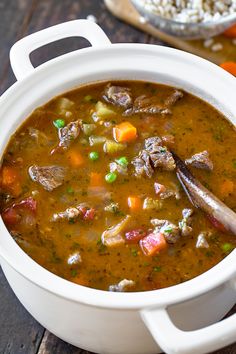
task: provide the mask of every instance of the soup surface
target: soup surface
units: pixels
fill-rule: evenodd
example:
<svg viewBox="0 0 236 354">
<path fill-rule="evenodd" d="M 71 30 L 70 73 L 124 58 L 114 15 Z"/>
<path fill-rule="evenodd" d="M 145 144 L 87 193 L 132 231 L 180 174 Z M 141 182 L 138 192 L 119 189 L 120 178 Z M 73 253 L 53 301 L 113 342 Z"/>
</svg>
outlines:
<svg viewBox="0 0 236 354">
<path fill-rule="evenodd" d="M 236 131 L 223 115 L 208 104 L 186 92 L 167 86 L 135 81 L 99 83 L 79 88 L 54 99 L 45 105 L 36 109 L 12 137 L 3 156 L 1 171 L 1 187 L 0 204 L 2 217 L 13 238 L 26 253 L 42 266 L 54 273 L 73 282 L 94 288 L 115 291 L 144 291 L 166 287 L 186 281 L 204 272 L 222 260 L 236 245 L 235 236 L 221 230 L 220 226 L 192 205 L 177 179 L 175 164 L 171 151 L 176 152 L 185 162 L 195 177 L 227 205 L 236 212 L 236 190 L 235 186 L 236 168 Z"/>
</svg>

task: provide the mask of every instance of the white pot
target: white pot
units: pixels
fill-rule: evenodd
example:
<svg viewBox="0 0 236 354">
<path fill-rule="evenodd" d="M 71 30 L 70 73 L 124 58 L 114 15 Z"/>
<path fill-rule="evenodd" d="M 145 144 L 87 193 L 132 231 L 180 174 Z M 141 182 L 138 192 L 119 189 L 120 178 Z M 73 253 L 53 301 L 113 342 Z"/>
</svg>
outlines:
<svg viewBox="0 0 236 354">
<path fill-rule="evenodd" d="M 236 302 L 236 251 L 234 251 L 214 268 L 190 281 L 169 288 L 141 293 L 112 293 L 88 288 L 74 284 L 59 277 L 42 268 L 26 255 L 14 241 L 0 219 L 0 252 L 2 268 L 15 294 L 30 313 L 44 326 L 56 335 L 68 342 L 87 350 L 104 354 L 154 354 L 162 350 L 170 354 L 174 353 L 199 354 L 215 350 L 236 341 L 236 314 L 216 324 Z M 217 66 L 205 60 L 178 50 L 158 46 L 142 44 L 111 44 L 107 37 L 96 24 L 83 20 L 76 20 L 49 28 L 22 39 L 13 46 L 10 56 L 13 70 L 18 80 L 0 99 L 0 129 L 1 133 L 0 150 L 2 154 L 11 135 L 30 113 L 36 107 L 45 103 L 53 97 L 79 85 L 99 80 L 128 79 L 146 80 L 178 86 L 203 98 L 222 111 L 235 126 L 236 108 L 236 80 Z M 34 69 L 30 62 L 29 55 L 35 49 L 50 42 L 70 36 L 81 36 L 92 42 L 92 47 L 76 51 L 52 60 Z"/>
</svg>

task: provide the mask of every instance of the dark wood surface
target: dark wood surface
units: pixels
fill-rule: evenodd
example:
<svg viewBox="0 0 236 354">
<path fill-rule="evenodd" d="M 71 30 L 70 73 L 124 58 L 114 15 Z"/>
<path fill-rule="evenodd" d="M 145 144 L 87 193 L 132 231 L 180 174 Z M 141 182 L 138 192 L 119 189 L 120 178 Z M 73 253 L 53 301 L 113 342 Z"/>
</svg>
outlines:
<svg viewBox="0 0 236 354">
<path fill-rule="evenodd" d="M 0 95 L 10 86 L 14 83 L 15 79 L 10 67 L 9 58 L 9 51 L 11 46 L 19 39 L 26 35 L 49 26 L 65 21 L 80 18 L 85 18 L 90 14 L 95 15 L 98 22 L 110 38 L 112 42 L 137 42 L 157 44 L 165 44 L 121 22 L 112 16 L 106 9 L 102 0 L 0 0 Z M 46 330 L 31 317 L 19 302 L 8 285 L 3 273 L 0 270 L 0 354 L 90 354 L 82 349 L 76 348 L 55 337 Z M 51 58 L 62 54 L 89 45 L 85 40 L 72 38 L 48 45 L 32 54 L 32 60 L 35 66 Z M 236 345 L 232 345 L 215 353 L 216 354 L 236 354 Z"/>
</svg>

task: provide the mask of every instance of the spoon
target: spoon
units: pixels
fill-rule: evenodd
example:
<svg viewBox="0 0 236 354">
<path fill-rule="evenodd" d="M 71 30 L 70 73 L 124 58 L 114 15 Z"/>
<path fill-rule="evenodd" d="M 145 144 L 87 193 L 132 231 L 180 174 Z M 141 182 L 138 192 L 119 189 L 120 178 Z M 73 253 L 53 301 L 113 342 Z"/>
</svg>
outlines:
<svg viewBox="0 0 236 354">
<path fill-rule="evenodd" d="M 188 197 L 194 206 L 204 211 L 215 226 L 217 225 L 221 230 L 224 229 L 236 235 L 236 214 L 212 193 L 199 182 L 191 173 L 184 163 L 176 154 L 172 152 L 176 165 L 176 170 L 177 176 L 180 182 Z"/>
</svg>

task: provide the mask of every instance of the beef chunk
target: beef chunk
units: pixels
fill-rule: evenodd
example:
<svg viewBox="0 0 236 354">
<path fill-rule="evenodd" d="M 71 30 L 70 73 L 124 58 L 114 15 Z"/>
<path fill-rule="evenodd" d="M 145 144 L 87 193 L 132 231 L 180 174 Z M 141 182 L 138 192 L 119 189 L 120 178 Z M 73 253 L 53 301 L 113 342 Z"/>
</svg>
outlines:
<svg viewBox="0 0 236 354">
<path fill-rule="evenodd" d="M 168 150 L 166 147 L 159 146 L 151 153 L 150 154 L 151 161 L 154 167 L 155 168 L 159 167 L 167 171 L 173 171 L 175 168 L 176 167 L 175 162 L 172 155 Z"/>
<path fill-rule="evenodd" d="M 183 93 L 182 92 L 178 90 L 174 90 L 174 92 L 168 96 L 165 100 L 163 105 L 157 102 L 157 98 L 155 96 L 149 97 L 145 96 L 147 95 L 142 95 L 136 98 L 132 107 L 128 108 L 124 113 L 124 115 L 140 114 L 144 113 L 145 114 L 161 114 L 165 115 L 167 114 L 171 114 L 171 110 L 170 109 L 179 99 L 183 97 Z"/>
<path fill-rule="evenodd" d="M 36 221 L 35 216 L 37 208 L 37 203 L 33 198 L 29 197 L 17 203 L 12 204 L 11 206 L 3 211 L 1 216 L 5 223 L 9 226 L 18 225 L 19 227 L 19 224 L 29 227 L 34 226 Z"/>
<path fill-rule="evenodd" d="M 145 149 L 151 153 L 155 151 L 155 150 L 158 146 L 162 146 L 162 139 L 160 137 L 156 136 L 152 137 L 145 139 L 144 145 L 145 143 Z"/>
<path fill-rule="evenodd" d="M 209 157 L 209 155 L 208 151 L 205 150 L 205 151 L 198 153 L 194 155 L 190 158 L 185 160 L 185 164 L 188 165 L 190 165 L 197 168 L 209 170 L 213 170 L 213 164 Z"/>
<path fill-rule="evenodd" d="M 80 130 L 79 121 L 70 122 L 70 123 L 64 127 L 59 129 L 58 132 L 59 139 L 60 141 L 59 146 L 64 148 L 68 148 L 73 141 L 78 137 Z"/>
<path fill-rule="evenodd" d="M 80 252 L 78 251 L 72 254 L 68 257 L 67 262 L 70 265 L 77 265 L 81 263 L 82 262 L 82 258 Z"/>
<path fill-rule="evenodd" d="M 160 198 L 161 199 L 166 199 L 173 196 L 174 197 L 178 200 L 178 199 L 182 198 L 181 197 L 178 186 L 174 183 L 171 183 L 171 188 L 167 188 L 167 187 L 159 183 L 155 182 L 154 185 L 155 192 Z"/>
<path fill-rule="evenodd" d="M 145 174 L 149 177 L 151 177 L 152 176 L 154 172 L 154 168 L 152 167 L 151 162 L 150 156 L 148 152 L 144 150 L 143 150 L 141 151 L 140 151 L 138 156 L 134 158 L 131 162 L 134 165 L 135 169 L 135 175 L 137 176 L 141 176 Z"/>
<path fill-rule="evenodd" d="M 125 292 L 126 290 L 135 286 L 135 282 L 132 280 L 123 279 L 123 280 L 119 282 L 120 283 L 114 285 L 110 285 L 108 290 L 114 292 Z"/>
<path fill-rule="evenodd" d="M 190 218 L 193 214 L 193 209 L 188 208 L 184 208 L 186 209 L 183 209 L 182 214 L 184 219 L 185 218 L 186 220 L 190 220 Z"/>
<path fill-rule="evenodd" d="M 164 105 L 165 106 L 169 108 L 171 107 L 179 100 L 183 97 L 183 92 L 179 90 L 175 89 L 173 93 L 168 96 L 165 100 Z"/>
<path fill-rule="evenodd" d="M 209 245 L 206 238 L 209 236 L 209 232 L 205 231 L 202 232 L 198 235 L 196 244 L 196 248 L 209 248 Z"/>
<path fill-rule="evenodd" d="M 154 185 L 154 189 L 156 194 L 160 196 L 167 191 L 167 189 L 164 185 L 157 182 L 155 182 Z"/>
<path fill-rule="evenodd" d="M 186 209 L 188 208 L 182 210 L 183 219 L 179 222 L 179 227 L 181 231 L 182 236 L 189 236 L 192 232 L 192 226 L 191 228 L 192 222 L 192 218 L 193 210 L 191 209 Z"/>
<path fill-rule="evenodd" d="M 126 165 L 122 165 L 117 162 L 111 162 L 109 166 L 110 167 L 110 171 L 111 173 L 114 172 L 118 172 L 118 173 L 123 175 L 127 175 L 128 171 L 128 167 Z"/>
<path fill-rule="evenodd" d="M 132 104 L 132 96 L 129 88 L 119 86 L 115 86 L 110 84 L 108 84 L 105 89 L 104 95 L 103 96 L 104 100 L 114 105 L 125 108 L 125 109 L 129 108 Z"/>
<path fill-rule="evenodd" d="M 56 166 L 42 166 L 42 167 L 35 165 L 34 165 L 30 167 L 28 171 L 30 176 L 32 180 L 39 183 L 43 186 L 45 190 L 50 191 L 58 187 L 63 183 L 65 175 L 65 169 L 64 167 Z"/>
<path fill-rule="evenodd" d="M 115 214 L 119 213 L 120 211 L 119 204 L 114 202 L 111 202 L 111 203 L 104 207 L 104 211 L 109 212 Z"/>
<path fill-rule="evenodd" d="M 180 193 L 176 190 L 170 189 L 166 189 L 166 191 L 160 193 L 159 195 L 161 200 L 167 199 L 171 197 L 175 197 L 176 199 L 180 199 Z"/>
<path fill-rule="evenodd" d="M 146 150 L 149 154 L 151 161 L 152 164 L 154 168 L 159 167 L 163 169 L 163 170 L 172 171 L 174 170 L 176 166 L 175 163 L 174 159 L 172 155 L 165 146 L 162 146 L 162 140 L 158 137 L 150 137 L 152 138 L 145 139 L 145 148 Z"/>
<path fill-rule="evenodd" d="M 85 220 L 93 220 L 95 216 L 95 209 L 88 207 L 85 203 L 81 203 L 76 207 L 70 207 L 65 210 L 65 211 L 53 214 L 52 221 L 65 220 L 74 220 L 78 218 L 78 217 L 82 217 Z"/>
<path fill-rule="evenodd" d="M 156 102 L 156 97 L 148 97 L 144 95 L 143 95 L 136 98 L 132 107 L 128 108 L 123 114 L 125 115 L 140 114 L 144 113 L 145 114 L 169 114 L 172 112 L 166 107 L 162 106 Z"/>
<path fill-rule="evenodd" d="M 55 221 L 61 220 L 64 219 L 69 220 L 73 220 L 79 216 L 80 214 L 80 210 L 75 207 L 70 207 L 65 210 L 65 211 L 57 213 L 54 214 L 52 220 Z"/>
<path fill-rule="evenodd" d="M 133 159 L 131 163 L 134 165 L 135 169 L 136 176 L 141 176 L 145 173 L 150 178 L 154 172 L 154 169 L 158 167 L 168 171 L 172 171 L 176 168 L 175 162 L 172 155 L 165 146 L 162 146 L 162 142 L 161 138 L 157 137 L 151 137 L 145 140 L 145 149 L 140 151 L 138 156 Z"/>
<path fill-rule="evenodd" d="M 173 244 L 177 242 L 180 237 L 180 231 L 179 227 L 167 220 L 156 219 L 152 219 L 151 222 L 155 227 L 154 232 L 161 232 L 164 236 L 167 242 L 168 243 Z"/>
</svg>

